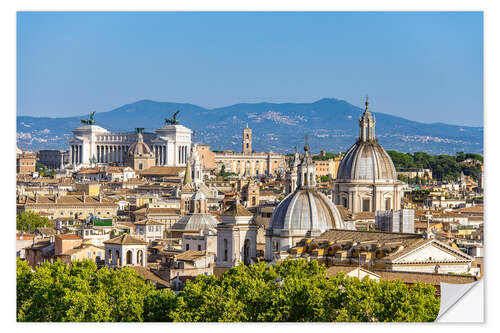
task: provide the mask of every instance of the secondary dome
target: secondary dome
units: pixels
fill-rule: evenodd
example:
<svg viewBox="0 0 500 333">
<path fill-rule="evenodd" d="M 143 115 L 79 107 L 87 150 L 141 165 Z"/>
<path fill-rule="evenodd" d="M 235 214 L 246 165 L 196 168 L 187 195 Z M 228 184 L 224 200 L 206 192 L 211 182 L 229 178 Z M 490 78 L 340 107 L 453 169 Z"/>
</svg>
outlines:
<svg viewBox="0 0 500 333">
<path fill-rule="evenodd" d="M 137 141 L 131 145 L 128 151 L 128 154 L 132 156 L 146 156 L 153 155 L 153 154 L 149 146 L 145 143 L 144 144 L 142 133 L 138 133 Z"/>
<path fill-rule="evenodd" d="M 173 230 L 181 231 L 186 232 L 198 232 L 202 230 L 205 231 L 211 231 L 215 230 L 218 223 L 217 219 L 212 215 L 208 213 L 202 214 L 195 214 L 185 215 L 180 218 L 172 227 Z"/>
<path fill-rule="evenodd" d="M 323 193 L 319 192 L 312 188 L 300 188 L 283 199 L 273 212 L 269 225 L 269 229 L 282 232 L 287 231 L 294 233 L 299 232 L 305 236 L 314 236 L 319 235 L 325 231 L 331 229 L 344 229 L 344 223 L 340 214 L 337 208 Z"/>
</svg>

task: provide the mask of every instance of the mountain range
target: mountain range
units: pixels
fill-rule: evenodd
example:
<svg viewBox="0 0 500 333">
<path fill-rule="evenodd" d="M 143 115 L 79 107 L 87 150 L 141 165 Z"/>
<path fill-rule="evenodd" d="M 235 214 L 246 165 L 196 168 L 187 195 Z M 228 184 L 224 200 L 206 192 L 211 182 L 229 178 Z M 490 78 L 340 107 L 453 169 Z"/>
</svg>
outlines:
<svg viewBox="0 0 500 333">
<path fill-rule="evenodd" d="M 312 151 L 317 153 L 321 150 L 332 152 L 346 151 L 354 142 L 358 135 L 358 120 L 364 110 L 343 100 L 331 98 L 325 98 L 312 103 L 243 103 L 219 108 L 209 109 L 187 103 L 174 103 L 143 100 L 128 104 L 107 112 L 96 113 L 94 117 L 97 124 L 113 132 L 131 132 L 137 127 L 143 127 L 146 131 L 151 132 L 164 125 L 164 117 L 171 117 L 176 110 L 180 110 L 178 118 L 181 124 L 195 131 L 193 141 L 211 145 L 211 150 L 229 150 L 240 151 L 242 130 L 247 124 L 253 131 L 253 149 L 258 152 L 271 150 L 275 152 L 288 153 L 293 152 L 296 144 L 302 148 L 306 134 Z M 423 151 L 432 154 L 454 154 L 459 151 L 483 154 L 483 127 L 458 126 L 441 123 L 422 123 L 387 114 L 371 111 L 376 120 L 376 137 L 384 148 L 405 152 Z M 36 150 L 43 149 L 68 149 L 68 141 L 72 136 L 72 130 L 81 125 L 80 119 L 87 119 L 87 115 L 57 118 L 22 116 L 17 116 L 17 145 L 22 149 Z"/>
</svg>

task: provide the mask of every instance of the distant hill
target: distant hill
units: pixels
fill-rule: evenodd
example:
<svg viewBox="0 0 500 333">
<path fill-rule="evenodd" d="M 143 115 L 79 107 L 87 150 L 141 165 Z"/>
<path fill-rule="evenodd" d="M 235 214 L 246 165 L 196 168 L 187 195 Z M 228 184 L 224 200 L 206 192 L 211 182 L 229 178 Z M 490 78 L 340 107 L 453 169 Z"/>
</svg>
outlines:
<svg viewBox="0 0 500 333">
<path fill-rule="evenodd" d="M 241 149 L 241 133 L 247 122 L 253 131 L 255 151 L 272 151 L 286 153 L 294 151 L 295 144 L 302 148 L 305 134 L 309 136 L 309 143 L 313 152 L 318 152 L 322 149 L 332 152 L 344 151 L 352 145 L 358 135 L 358 120 L 363 110 L 344 101 L 332 98 L 325 98 L 312 103 L 245 103 L 211 109 L 185 103 L 158 102 L 149 100 L 143 100 L 122 106 L 109 112 L 96 113 L 95 118 L 97 124 L 111 131 L 128 132 L 133 131 L 135 127 L 142 127 L 151 132 L 164 125 L 164 117 L 169 117 L 177 110 L 181 110 L 179 115 L 180 123 L 196 131 L 195 141 L 210 145 L 215 150 L 231 149 L 237 151 Z M 483 154 L 483 127 L 458 126 L 439 123 L 426 124 L 372 111 L 376 119 L 376 136 L 384 148 L 405 152 L 423 151 L 432 154 L 453 154 L 460 151 Z M 47 149 L 64 149 L 68 147 L 67 141 L 72 137 L 72 130 L 81 125 L 79 120 L 88 116 L 84 115 L 77 117 L 56 118 L 17 116 L 17 145 L 24 150 L 28 143 L 30 150 Z"/>
</svg>

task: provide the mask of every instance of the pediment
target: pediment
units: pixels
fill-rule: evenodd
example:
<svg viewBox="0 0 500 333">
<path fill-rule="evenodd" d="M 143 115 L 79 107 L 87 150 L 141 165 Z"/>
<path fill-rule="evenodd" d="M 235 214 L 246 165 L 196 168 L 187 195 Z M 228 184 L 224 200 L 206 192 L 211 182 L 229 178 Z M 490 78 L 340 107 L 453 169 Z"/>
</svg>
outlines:
<svg viewBox="0 0 500 333">
<path fill-rule="evenodd" d="M 473 259 L 470 256 L 443 243 L 434 240 L 426 243 L 407 253 L 403 254 L 399 257 L 393 259 L 393 263 L 408 263 L 431 262 L 446 262 L 469 261 Z"/>
</svg>

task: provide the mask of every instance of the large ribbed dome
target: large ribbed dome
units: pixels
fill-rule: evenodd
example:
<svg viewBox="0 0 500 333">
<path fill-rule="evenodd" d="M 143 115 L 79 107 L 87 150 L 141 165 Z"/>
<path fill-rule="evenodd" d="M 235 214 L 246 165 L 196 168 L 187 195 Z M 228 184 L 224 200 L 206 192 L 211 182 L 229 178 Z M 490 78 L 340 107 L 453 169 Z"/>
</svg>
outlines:
<svg viewBox="0 0 500 333">
<path fill-rule="evenodd" d="M 397 179 L 395 168 L 392 160 L 388 154 L 380 145 L 376 140 L 364 141 L 358 140 L 348 151 L 342 160 L 338 169 L 337 181 L 384 181 L 389 180 L 393 181 Z"/>
<path fill-rule="evenodd" d="M 330 229 L 344 229 L 344 223 L 338 210 L 326 196 L 312 188 L 300 188 L 283 199 L 273 212 L 269 225 L 269 230 L 278 231 L 288 231 L 292 232 L 299 231 L 304 233 L 319 234 Z"/>
</svg>

